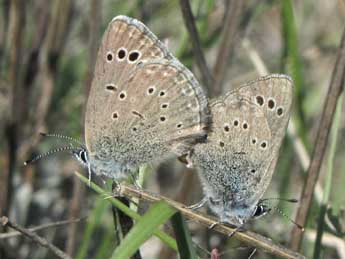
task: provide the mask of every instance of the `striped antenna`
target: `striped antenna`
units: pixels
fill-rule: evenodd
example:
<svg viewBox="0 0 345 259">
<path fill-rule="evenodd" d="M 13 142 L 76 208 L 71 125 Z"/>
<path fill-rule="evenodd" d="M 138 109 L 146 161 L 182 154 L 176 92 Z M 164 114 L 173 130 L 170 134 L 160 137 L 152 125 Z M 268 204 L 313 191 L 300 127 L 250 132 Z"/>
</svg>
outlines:
<svg viewBox="0 0 345 259">
<path fill-rule="evenodd" d="M 41 131 L 40 135 L 44 137 L 51 137 L 63 139 L 74 142 L 74 143 L 78 144 L 83 147 L 84 147 L 84 144 L 83 144 L 79 141 L 71 137 L 63 135 L 52 133 L 42 133 Z"/>
<path fill-rule="evenodd" d="M 24 165 L 27 165 L 32 163 L 35 162 L 40 159 L 48 156 L 52 154 L 69 150 L 75 150 L 75 147 L 71 146 L 65 146 L 63 147 L 57 148 L 49 151 L 45 153 L 38 155 L 24 162 Z"/>
<path fill-rule="evenodd" d="M 287 215 L 279 208 L 276 206 L 274 206 L 273 209 L 285 218 L 298 227 L 302 231 L 304 231 L 304 227 L 299 224 L 292 219 Z M 265 201 L 275 200 L 288 202 L 293 203 L 297 203 L 298 201 L 297 199 L 291 198 L 293 199 L 276 198 L 265 198 L 267 199 L 263 199 L 258 203 L 263 203 Z"/>
<path fill-rule="evenodd" d="M 283 201 L 293 203 L 297 203 L 298 201 L 297 199 L 291 198 L 293 199 L 278 198 L 266 198 L 259 201 L 261 202 L 273 200 Z"/>
<path fill-rule="evenodd" d="M 295 221 L 292 219 L 287 215 L 280 209 L 278 207 L 274 207 L 272 208 L 276 211 L 281 215 L 292 223 L 296 226 L 302 231 L 304 231 L 305 230 L 303 226 L 299 224 Z"/>
</svg>

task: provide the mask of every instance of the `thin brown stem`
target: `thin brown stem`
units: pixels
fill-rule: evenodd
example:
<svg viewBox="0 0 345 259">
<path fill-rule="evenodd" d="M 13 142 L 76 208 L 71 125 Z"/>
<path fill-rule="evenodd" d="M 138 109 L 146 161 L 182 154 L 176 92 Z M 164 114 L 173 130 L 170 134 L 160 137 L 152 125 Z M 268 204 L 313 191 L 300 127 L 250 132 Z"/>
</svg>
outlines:
<svg viewBox="0 0 345 259">
<path fill-rule="evenodd" d="M 81 221 L 84 218 L 76 218 L 78 219 L 74 219 L 59 221 L 51 223 L 43 224 L 39 226 L 28 228 L 29 231 L 34 232 L 35 232 L 51 228 L 62 226 L 73 223 L 77 223 Z M 4 239 L 16 237 L 21 235 L 21 233 L 16 231 L 12 231 L 12 232 L 0 234 L 0 239 Z"/>
<path fill-rule="evenodd" d="M 232 53 L 234 46 L 236 42 L 236 36 L 238 29 L 240 25 L 240 21 L 242 16 L 244 3 L 246 1 L 240 0 L 230 1 L 229 7 L 226 11 L 225 20 L 225 24 L 223 29 L 221 42 L 218 51 L 216 62 L 213 71 L 214 80 L 213 89 L 213 94 L 216 96 L 222 93 L 222 84 L 226 73 L 227 67 L 228 62 L 230 58 L 230 54 Z"/>
<path fill-rule="evenodd" d="M 320 169 L 324 156 L 327 147 L 328 139 L 338 99 L 344 87 L 345 69 L 345 29 L 344 29 L 334 69 L 332 75 L 330 84 L 324 105 L 322 114 L 317 134 L 316 141 L 313 152 L 308 172 L 308 174 L 302 193 L 296 218 L 297 223 L 303 226 L 306 224 L 316 183 L 320 172 Z M 290 245 L 292 249 L 297 251 L 299 248 L 304 234 L 299 229 L 295 227 L 292 232 L 291 236 Z"/>
<path fill-rule="evenodd" d="M 7 145 L 6 149 L 7 153 L 5 160 L 7 160 L 6 168 L 1 168 L 0 181 L 0 188 L 1 192 L 0 199 L 0 215 L 8 215 L 12 191 L 12 179 L 16 170 L 17 157 L 18 137 L 20 134 L 18 133 L 19 129 L 18 125 L 20 120 L 20 113 L 22 109 L 22 98 L 21 87 L 19 77 L 21 67 L 20 63 L 23 45 L 25 18 L 25 1 L 21 0 L 13 0 L 9 2 L 10 7 L 9 10 L 9 16 L 7 42 L 9 49 L 9 57 L 8 78 L 11 89 L 11 97 L 9 111 L 9 120 L 4 127 L 5 128 L 7 140 L 6 141 Z M 0 256 L 1 258 L 4 252 L 0 249 Z M 0 231 L 2 232 L 5 230 L 0 225 Z"/>
<path fill-rule="evenodd" d="M 80 216 L 81 206 L 84 202 L 83 202 L 85 190 L 85 186 L 78 181 L 77 182 L 74 178 L 73 183 L 73 194 L 72 199 L 70 203 L 69 210 L 69 217 L 72 218 L 76 218 Z M 71 225 L 68 229 L 68 236 L 66 249 L 65 252 L 71 256 L 75 256 L 74 255 L 76 249 L 77 237 L 77 224 L 71 224 Z"/>
<path fill-rule="evenodd" d="M 142 190 L 138 190 L 130 185 L 122 184 L 120 186 L 120 194 L 126 196 L 140 199 L 151 202 L 155 202 L 160 200 L 164 200 L 172 206 L 179 210 L 186 218 L 208 227 L 218 222 L 216 219 L 208 215 L 201 214 L 189 209 L 183 204 L 177 202 L 160 195 L 150 193 Z M 250 245 L 263 250 L 273 255 L 278 256 L 282 258 L 305 258 L 305 257 L 282 246 L 274 243 L 269 239 L 265 237 L 255 233 L 248 231 L 241 232 L 237 231 L 233 236 L 233 237 Z M 225 235 L 229 235 L 234 232 L 235 229 L 229 226 L 222 224 L 217 224 L 213 229 L 214 230 Z"/>
<path fill-rule="evenodd" d="M 180 0 L 180 4 L 182 13 L 187 30 L 188 30 L 191 41 L 192 47 L 193 47 L 193 51 L 196 61 L 196 63 L 201 73 L 203 83 L 205 86 L 208 92 L 210 92 L 213 83 L 213 79 L 209 69 L 207 66 L 207 64 L 201 47 L 199 35 L 195 24 L 194 18 L 189 1 L 190 0 Z"/>
<path fill-rule="evenodd" d="M 45 121 L 51 101 L 56 78 L 58 70 L 57 70 L 59 61 L 62 55 L 68 33 L 71 27 L 69 24 L 72 16 L 73 5 L 73 1 L 69 0 L 65 0 L 63 1 L 54 1 L 52 4 L 52 11 L 47 27 L 47 31 L 42 33 L 41 37 L 44 37 L 44 41 L 38 46 L 40 50 L 39 56 L 40 62 L 38 69 L 38 73 L 36 77 L 39 82 L 40 90 L 40 95 L 37 102 L 32 128 L 32 135 L 20 148 L 18 152 L 20 160 L 23 160 L 34 146 L 36 146 L 40 139 L 38 132 L 43 132 L 45 128 Z"/>
<path fill-rule="evenodd" d="M 7 226 L 22 233 L 23 235 L 29 238 L 33 241 L 44 247 L 48 249 L 54 254 L 58 257 L 64 259 L 72 259 L 72 258 L 57 247 L 52 244 L 46 239 L 41 237 L 35 233 L 28 230 L 20 226 L 15 223 L 10 221 L 7 217 L 4 216 L 0 218 L 0 224 L 4 226 Z"/>
<path fill-rule="evenodd" d="M 89 31 L 90 38 L 89 36 L 88 61 L 88 69 L 86 77 L 86 83 L 85 85 L 86 89 L 86 93 L 87 95 L 91 86 L 91 82 L 93 77 L 94 68 L 97 55 L 97 52 L 99 44 L 99 34 L 101 26 L 102 17 L 101 10 L 101 1 L 97 0 L 92 0 L 90 4 L 90 18 L 88 23 L 89 27 Z"/>
</svg>

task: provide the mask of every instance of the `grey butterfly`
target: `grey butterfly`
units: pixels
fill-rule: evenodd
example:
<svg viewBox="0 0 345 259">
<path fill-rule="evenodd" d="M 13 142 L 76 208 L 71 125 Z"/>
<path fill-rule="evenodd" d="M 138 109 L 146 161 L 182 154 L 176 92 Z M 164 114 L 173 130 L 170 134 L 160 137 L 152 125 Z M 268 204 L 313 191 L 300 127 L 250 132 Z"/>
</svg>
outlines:
<svg viewBox="0 0 345 259">
<path fill-rule="evenodd" d="M 279 150 L 284 137 L 290 114 L 293 85 L 292 81 L 288 76 L 273 74 L 248 83 L 211 102 L 210 107 L 212 118 L 212 122 L 206 142 L 196 145 L 190 158 L 195 166 L 200 169 L 199 174 L 203 186 L 205 197 L 199 205 L 200 206 L 207 202 L 211 210 L 219 216 L 220 222 L 229 223 L 239 227 L 251 218 L 265 213 L 268 209 L 260 201 L 271 180 L 277 162 Z"/>
<path fill-rule="evenodd" d="M 173 153 L 180 156 L 188 153 L 191 145 L 205 136 L 209 117 L 207 100 L 201 87 L 194 77 L 192 73 L 177 60 L 146 26 L 137 20 L 124 16 L 117 16 L 110 23 L 105 33 L 98 53 L 93 80 L 86 108 L 85 131 L 86 148 L 74 153 L 89 168 L 89 172 L 93 171 L 115 179 L 130 177 L 131 172 L 142 164 L 163 159 Z"/>
</svg>

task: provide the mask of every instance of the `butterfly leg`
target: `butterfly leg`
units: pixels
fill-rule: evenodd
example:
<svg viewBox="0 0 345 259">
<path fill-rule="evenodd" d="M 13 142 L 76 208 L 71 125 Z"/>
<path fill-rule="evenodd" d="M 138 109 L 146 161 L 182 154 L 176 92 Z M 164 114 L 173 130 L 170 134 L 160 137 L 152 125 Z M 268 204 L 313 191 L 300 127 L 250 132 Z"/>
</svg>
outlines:
<svg viewBox="0 0 345 259">
<path fill-rule="evenodd" d="M 136 174 L 131 174 L 132 181 L 134 185 L 138 190 L 142 190 L 142 187 Z"/>
<path fill-rule="evenodd" d="M 230 238 L 236 233 L 241 230 L 241 229 L 243 225 L 244 224 L 237 226 L 232 232 L 228 234 L 229 239 Z"/>
<path fill-rule="evenodd" d="M 218 225 L 222 224 L 227 225 L 228 223 L 224 221 L 219 221 L 212 223 L 208 228 L 211 230 L 212 229 Z"/>
<path fill-rule="evenodd" d="M 204 206 L 207 202 L 208 201 L 207 197 L 204 197 L 202 200 L 195 204 L 193 204 L 189 206 L 185 207 L 188 209 L 195 210 L 199 209 Z"/>
<path fill-rule="evenodd" d="M 216 221 L 218 222 L 215 222 L 208 227 L 210 229 L 212 229 L 218 225 L 223 224 L 225 225 L 229 225 L 229 223 L 221 221 Z M 233 229 L 235 230 L 233 231 L 229 234 L 228 233 L 228 237 L 231 237 L 237 232 L 241 229 L 242 225 L 238 226 Z"/>
<path fill-rule="evenodd" d="M 211 230 L 212 229 L 216 226 L 220 224 L 221 224 L 221 222 L 217 222 L 219 221 L 212 223 L 208 228 Z"/>
</svg>

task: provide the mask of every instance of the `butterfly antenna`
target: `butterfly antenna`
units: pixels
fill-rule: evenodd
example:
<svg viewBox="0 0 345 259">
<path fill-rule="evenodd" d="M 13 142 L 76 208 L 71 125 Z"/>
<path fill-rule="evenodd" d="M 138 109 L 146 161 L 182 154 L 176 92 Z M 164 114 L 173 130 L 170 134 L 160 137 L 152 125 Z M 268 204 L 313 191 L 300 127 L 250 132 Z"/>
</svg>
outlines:
<svg viewBox="0 0 345 259">
<path fill-rule="evenodd" d="M 75 150 L 75 147 L 71 146 L 65 146 L 63 147 L 57 148 L 49 151 L 45 153 L 38 155 L 24 162 L 24 165 L 27 165 L 37 161 L 43 158 L 51 155 L 55 153 L 62 152 L 68 150 Z"/>
<path fill-rule="evenodd" d="M 40 135 L 44 137 L 51 137 L 63 139 L 74 142 L 74 143 L 78 144 L 83 147 L 84 145 L 79 141 L 71 137 L 63 135 L 52 133 L 42 133 L 41 131 Z"/>
<path fill-rule="evenodd" d="M 261 202 L 273 200 L 283 201 L 293 203 L 297 203 L 298 201 L 297 199 L 291 198 L 293 199 L 278 198 L 264 198 L 266 199 L 262 199 Z"/>
<path fill-rule="evenodd" d="M 305 230 L 303 226 L 302 226 L 292 219 L 287 215 L 280 209 L 278 207 L 274 207 L 272 208 L 276 211 L 281 215 L 292 223 L 296 226 L 302 231 L 304 231 Z"/>
</svg>

